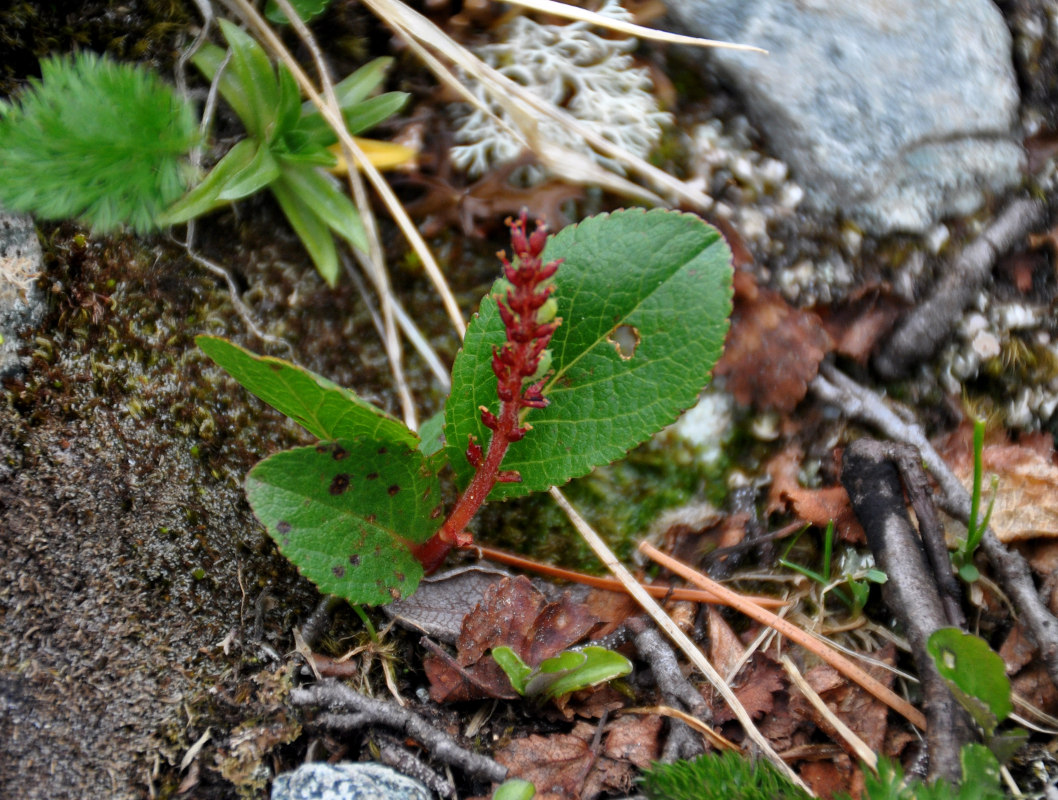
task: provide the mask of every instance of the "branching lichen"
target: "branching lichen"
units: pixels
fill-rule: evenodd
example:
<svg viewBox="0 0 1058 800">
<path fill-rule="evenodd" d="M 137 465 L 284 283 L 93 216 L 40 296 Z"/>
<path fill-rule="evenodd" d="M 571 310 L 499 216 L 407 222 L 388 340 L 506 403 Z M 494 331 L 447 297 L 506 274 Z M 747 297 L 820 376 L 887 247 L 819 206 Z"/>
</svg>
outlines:
<svg viewBox="0 0 1058 800">
<path fill-rule="evenodd" d="M 672 120 L 669 114 L 659 111 L 647 70 L 634 67 L 630 53 L 637 45 L 636 39 L 606 39 L 592 32 L 588 23 L 578 22 L 565 25 L 542 25 L 519 16 L 504 28 L 504 41 L 478 48 L 476 55 L 505 76 L 564 110 L 594 131 L 639 157 L 646 156 L 658 143 L 664 126 Z M 454 164 L 472 176 L 479 176 L 494 166 L 518 157 L 523 146 L 484 111 L 466 106 L 458 118 L 452 157 Z M 541 135 L 551 141 L 588 156 L 608 168 L 620 173 L 620 165 L 591 149 L 584 141 L 552 120 L 538 120 Z M 478 83 L 472 89 L 496 116 L 514 127 L 512 120 Z M 599 13 L 619 20 L 631 17 L 615 0 L 608 0 Z"/>
</svg>

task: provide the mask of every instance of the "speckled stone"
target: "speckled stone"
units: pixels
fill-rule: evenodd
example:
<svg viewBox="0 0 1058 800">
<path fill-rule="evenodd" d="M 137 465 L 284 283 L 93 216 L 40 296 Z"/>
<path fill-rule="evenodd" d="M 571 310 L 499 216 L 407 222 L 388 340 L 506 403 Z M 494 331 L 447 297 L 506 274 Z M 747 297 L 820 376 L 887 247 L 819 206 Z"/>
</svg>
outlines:
<svg viewBox="0 0 1058 800">
<path fill-rule="evenodd" d="M 722 50 L 704 52 L 743 98 L 753 122 L 763 131 L 774 154 L 790 164 L 792 177 L 807 190 L 807 201 L 820 210 L 844 214 L 873 234 L 904 231 L 924 234 L 938 219 L 975 212 L 990 194 L 998 194 L 1019 182 L 1023 154 L 1015 132 L 1019 100 L 1009 32 L 996 6 L 988 0 L 861 0 L 666 0 L 667 8 L 683 33 L 765 47 L 768 55 Z"/>
<path fill-rule="evenodd" d="M 303 765 L 293 772 L 282 774 L 276 777 L 272 787 L 271 800 L 431 800 L 431 793 L 420 783 L 388 767 L 373 763 L 341 763 L 332 765 L 318 762 Z"/>
<path fill-rule="evenodd" d="M 10 214 L 0 209 L 0 379 L 25 367 L 16 354 L 21 342 L 18 335 L 21 330 L 38 326 L 46 310 L 44 295 L 37 285 L 36 279 L 42 270 L 42 253 L 33 221 L 27 216 Z"/>
</svg>

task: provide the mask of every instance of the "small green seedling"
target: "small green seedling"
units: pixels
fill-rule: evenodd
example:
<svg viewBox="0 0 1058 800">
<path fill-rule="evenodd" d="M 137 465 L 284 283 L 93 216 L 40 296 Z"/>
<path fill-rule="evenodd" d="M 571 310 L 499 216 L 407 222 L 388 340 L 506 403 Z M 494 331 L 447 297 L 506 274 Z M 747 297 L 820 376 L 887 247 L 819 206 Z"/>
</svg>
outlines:
<svg viewBox="0 0 1058 800">
<path fill-rule="evenodd" d="M 267 188 L 273 194 L 324 279 L 333 286 L 338 278 L 338 256 L 332 232 L 360 250 L 367 250 L 366 234 L 357 209 L 323 168 L 335 166 L 337 159 L 328 149 L 338 138 L 311 103 L 302 104 L 295 79 L 285 65 L 274 66 L 261 46 L 235 25 L 223 19 L 218 23 L 229 45 L 228 53 L 208 43 L 201 47 L 191 60 L 208 80 L 219 80 L 219 92 L 243 122 L 248 136 L 233 147 L 194 189 L 172 206 L 163 217 L 164 224 L 181 223 Z M 391 59 L 375 59 L 336 85 L 335 90 L 349 132 L 355 134 L 374 126 L 398 110 L 407 99 L 406 93 L 390 92 L 369 98 L 369 94 L 380 84 Z"/>
<path fill-rule="evenodd" d="M 531 782 L 519 779 L 510 779 L 501 784 L 492 795 L 492 800 L 530 800 L 536 795 L 535 787 Z"/>
<path fill-rule="evenodd" d="M 198 183 L 188 156 L 200 139 L 194 108 L 149 70 L 85 52 L 42 61 L 42 77 L 10 104 L 0 101 L 0 140 L 4 145 L 0 164 L 0 205 L 51 219 L 76 217 L 103 234 L 127 225 L 140 234 L 187 221 L 264 189 L 271 191 L 324 279 L 333 286 L 339 276 L 335 234 L 362 251 L 368 244 L 358 210 L 325 169 L 339 163 L 330 149 L 338 138 L 312 104 L 303 104 L 294 78 L 285 66 L 274 67 L 262 47 L 227 19 L 218 23 L 229 45 L 229 51 L 204 43 L 192 60 L 209 80 L 218 79 L 219 92 L 240 118 L 247 133 Z M 375 59 L 336 85 L 335 90 L 349 133 L 358 134 L 386 119 L 403 105 L 408 95 L 396 91 L 372 96 L 393 59 Z"/>
<path fill-rule="evenodd" d="M 530 668 L 511 647 L 501 646 L 492 649 L 492 656 L 506 674 L 516 692 L 525 697 L 536 700 L 554 699 L 631 674 L 632 664 L 627 658 L 606 648 L 591 646 L 565 651 L 557 656 L 544 660 L 536 668 Z"/>
<path fill-rule="evenodd" d="M 944 779 L 928 783 L 906 779 L 900 764 L 883 756 L 878 759 L 877 774 L 868 769 L 863 769 L 865 789 L 861 796 L 862 800 L 1003 800 L 1006 796 L 1000 782 L 1000 764 L 989 749 L 981 745 L 972 743 L 964 746 L 959 753 L 962 766 L 962 782 L 956 787 Z M 843 793 L 836 796 L 836 800 L 851 800 L 848 794 Z"/>
<path fill-rule="evenodd" d="M 864 566 L 862 557 L 850 550 L 843 562 L 842 575 L 837 579 L 832 579 L 833 544 L 834 538 L 834 521 L 830 520 L 824 532 L 824 549 L 820 573 L 789 560 L 787 556 L 806 528 L 793 537 L 779 560 L 780 564 L 801 574 L 821 585 L 823 598 L 832 591 L 848 608 L 853 617 L 858 616 L 869 598 L 871 583 L 882 584 L 887 581 L 887 576 L 883 571 L 873 566 Z"/>
<path fill-rule="evenodd" d="M 995 475 L 992 479 L 992 496 L 983 520 L 979 518 L 982 493 L 984 421 L 974 420 L 974 464 L 971 500 L 971 511 L 967 527 L 966 539 L 961 540 L 952 555 L 953 564 L 961 578 L 968 583 L 976 581 L 981 575 L 973 562 L 974 554 L 989 524 L 994 506 L 998 481 Z"/>
<path fill-rule="evenodd" d="M 424 572 L 436 569 L 452 548 L 473 544 L 467 526 L 485 500 L 516 497 L 564 483 L 620 457 L 672 421 L 695 402 L 721 352 L 731 306 L 731 255 L 718 232 L 695 216 L 661 210 L 636 209 L 590 218 L 549 238 L 541 227 L 530 234 L 525 216 L 512 224 L 513 258 L 471 322 L 453 368 L 451 392 L 441 420 L 431 420 L 420 435 L 351 392 L 288 362 L 254 355 L 220 338 L 198 337 L 199 346 L 251 392 L 298 422 L 321 441 L 317 445 L 279 452 L 255 466 L 245 481 L 249 503 L 281 550 L 323 593 L 338 595 L 355 604 L 385 604 L 413 592 Z M 450 467 L 460 495 L 446 515 L 438 473 Z"/>
</svg>

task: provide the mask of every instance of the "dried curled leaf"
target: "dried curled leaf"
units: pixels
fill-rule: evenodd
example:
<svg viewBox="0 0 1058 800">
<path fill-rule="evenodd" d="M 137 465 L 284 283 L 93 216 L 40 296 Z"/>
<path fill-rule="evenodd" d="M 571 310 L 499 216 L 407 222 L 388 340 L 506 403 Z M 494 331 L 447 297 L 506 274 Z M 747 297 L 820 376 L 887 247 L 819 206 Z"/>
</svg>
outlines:
<svg viewBox="0 0 1058 800">
<path fill-rule="evenodd" d="M 737 272 L 734 279 L 735 299 L 730 331 L 724 353 L 716 367 L 716 375 L 727 377 L 727 388 L 740 403 L 753 405 L 762 410 L 774 409 L 786 413 L 792 411 L 805 395 L 810 381 L 816 376 L 819 363 L 832 348 L 832 343 L 817 314 L 792 308 L 777 292 L 757 286 L 747 272 Z"/>
</svg>

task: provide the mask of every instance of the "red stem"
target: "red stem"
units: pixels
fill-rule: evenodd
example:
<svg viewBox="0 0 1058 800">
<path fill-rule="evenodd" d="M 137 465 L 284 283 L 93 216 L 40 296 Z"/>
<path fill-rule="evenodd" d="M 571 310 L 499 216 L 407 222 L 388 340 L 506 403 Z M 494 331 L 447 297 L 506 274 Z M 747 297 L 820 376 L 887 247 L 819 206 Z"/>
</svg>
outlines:
<svg viewBox="0 0 1058 800">
<path fill-rule="evenodd" d="M 550 279 L 558 268 L 558 261 L 543 265 L 540 257 L 546 242 L 546 230 L 540 222 L 532 235 L 527 235 L 527 213 L 523 211 L 518 221 L 510 222 L 512 247 L 518 263 L 514 266 L 500 253 L 509 289 L 495 300 L 507 333 L 504 345 L 493 350 L 492 367 L 497 379 L 497 393 L 500 400 L 500 413 L 495 417 L 487 408 L 481 407 L 482 421 L 492 432 L 487 452 L 482 458 L 480 446 L 472 439 L 466 455 L 475 468 L 474 476 L 438 532 L 426 542 L 415 549 L 414 553 L 428 574 L 438 568 L 453 547 L 465 547 L 473 542 L 472 536 L 465 529 L 498 481 L 517 481 L 521 478 L 515 472 L 502 472 L 500 468 L 510 444 L 521 439 L 530 428 L 521 424 L 520 415 L 522 409 L 546 407 L 547 401 L 542 394 L 543 379 L 524 386 L 540 369 L 542 356 L 560 320 L 539 321 L 541 311 L 553 290 Z"/>
</svg>

